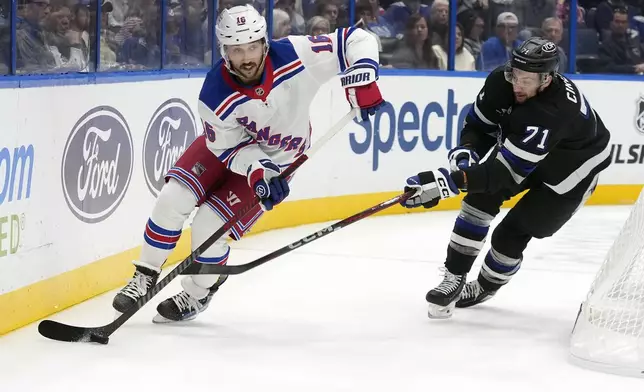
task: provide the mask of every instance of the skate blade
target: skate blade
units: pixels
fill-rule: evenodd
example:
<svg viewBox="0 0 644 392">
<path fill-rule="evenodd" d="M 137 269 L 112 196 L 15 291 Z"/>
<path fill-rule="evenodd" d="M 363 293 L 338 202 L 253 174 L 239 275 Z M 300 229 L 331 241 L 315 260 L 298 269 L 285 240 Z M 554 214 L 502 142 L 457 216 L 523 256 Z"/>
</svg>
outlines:
<svg viewBox="0 0 644 392">
<path fill-rule="evenodd" d="M 429 304 L 428 311 L 428 317 L 431 319 L 447 319 L 452 317 L 454 310 L 455 306 L 455 302 L 454 302 L 447 306 L 442 306 L 434 304 Z"/>
<path fill-rule="evenodd" d="M 165 317 L 157 313 L 154 317 L 153 316 L 152 322 L 156 324 L 171 324 L 182 323 L 188 321 L 196 319 L 196 315 L 190 317 L 183 320 L 178 321 L 165 318 Z"/>
</svg>

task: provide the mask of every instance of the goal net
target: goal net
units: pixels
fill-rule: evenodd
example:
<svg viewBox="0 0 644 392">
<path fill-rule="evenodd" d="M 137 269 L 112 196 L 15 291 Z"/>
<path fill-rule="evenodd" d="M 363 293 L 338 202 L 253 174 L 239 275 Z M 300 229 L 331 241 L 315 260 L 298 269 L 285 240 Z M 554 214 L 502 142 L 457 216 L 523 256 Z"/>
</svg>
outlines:
<svg viewBox="0 0 644 392">
<path fill-rule="evenodd" d="M 640 195 L 623 227 L 608 253 L 595 279 L 585 300 L 582 304 L 571 335 L 570 350 L 574 362 L 583 366 L 614 373 L 644 377 L 644 190 Z"/>
</svg>

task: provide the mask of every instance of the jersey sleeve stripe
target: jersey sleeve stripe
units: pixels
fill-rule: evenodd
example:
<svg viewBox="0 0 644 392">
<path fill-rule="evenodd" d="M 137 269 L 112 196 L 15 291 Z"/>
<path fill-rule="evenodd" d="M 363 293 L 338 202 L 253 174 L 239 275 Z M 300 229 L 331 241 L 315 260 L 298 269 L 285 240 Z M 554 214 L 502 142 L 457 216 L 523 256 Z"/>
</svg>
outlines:
<svg viewBox="0 0 644 392">
<path fill-rule="evenodd" d="M 297 60 L 291 62 L 277 69 L 273 72 L 274 80 L 280 77 L 282 74 L 290 72 L 302 64 L 301 60 L 297 59 Z"/>
<path fill-rule="evenodd" d="M 281 67 L 274 71 L 273 76 L 274 80 L 273 84 L 273 88 L 277 86 L 282 83 L 282 82 L 291 78 L 299 73 L 305 69 L 301 61 L 298 59 L 282 67 Z"/>
<path fill-rule="evenodd" d="M 220 158 L 223 164 L 229 169 L 231 168 L 233 160 L 238 153 L 243 149 L 253 144 L 257 144 L 256 140 L 251 138 L 239 144 L 235 147 L 226 151 L 224 154 L 228 153 L 226 157 L 223 159 Z"/>
<path fill-rule="evenodd" d="M 369 58 L 364 58 L 357 61 L 352 65 L 356 65 L 361 64 L 369 65 L 374 68 L 374 69 L 376 73 L 376 79 L 378 79 L 379 68 L 379 64 L 374 60 Z"/>
<path fill-rule="evenodd" d="M 503 145 L 506 149 L 514 155 L 522 159 L 530 162 L 537 163 L 544 159 L 548 154 L 547 153 L 540 155 L 528 152 L 520 148 L 513 143 L 510 139 L 506 139 Z"/>
<path fill-rule="evenodd" d="M 243 96 L 242 94 L 238 92 L 234 92 L 234 93 L 230 95 L 225 99 L 223 101 L 215 110 L 215 115 L 220 116 L 226 109 L 226 108 L 237 100 L 241 99 Z"/>
<path fill-rule="evenodd" d="M 344 72 L 349 66 L 348 60 L 346 58 L 346 42 L 349 37 L 355 28 L 341 28 L 337 30 L 337 48 L 338 46 L 337 54 L 341 72 Z"/>
<path fill-rule="evenodd" d="M 573 172 L 566 178 L 557 185 L 553 185 L 546 183 L 544 184 L 557 193 L 562 194 L 569 192 L 571 190 L 587 177 L 592 171 L 594 169 L 610 157 L 611 145 L 609 142 L 603 151 L 584 162 L 578 169 Z"/>
<path fill-rule="evenodd" d="M 215 115 L 219 117 L 222 121 L 229 116 L 236 107 L 241 104 L 251 99 L 238 92 L 235 92 L 225 99 L 214 111 Z"/>
<path fill-rule="evenodd" d="M 473 106 L 474 113 L 475 117 L 484 123 L 488 125 L 493 125 L 491 126 L 498 125 L 485 117 L 478 107 L 478 105 L 476 101 Z"/>
<path fill-rule="evenodd" d="M 510 164 L 501 152 L 500 152 L 496 154 L 496 159 L 504 165 L 508 171 L 514 181 L 518 184 L 522 183 L 525 179 L 526 178 L 522 176 L 515 172 L 514 170 Z"/>
<path fill-rule="evenodd" d="M 513 154 L 503 146 L 499 150 L 500 153 L 511 166 L 516 173 L 521 175 L 526 176 L 532 172 L 536 168 L 537 164 L 527 161 L 522 160 Z"/>
</svg>

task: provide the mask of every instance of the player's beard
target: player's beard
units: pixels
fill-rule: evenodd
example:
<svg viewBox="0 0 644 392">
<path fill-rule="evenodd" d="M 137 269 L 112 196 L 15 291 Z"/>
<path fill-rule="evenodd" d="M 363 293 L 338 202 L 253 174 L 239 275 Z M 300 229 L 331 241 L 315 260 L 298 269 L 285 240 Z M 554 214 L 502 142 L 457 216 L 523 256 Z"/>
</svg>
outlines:
<svg viewBox="0 0 644 392">
<path fill-rule="evenodd" d="M 514 93 L 515 101 L 518 103 L 525 103 L 525 102 L 528 98 L 527 94 L 523 93 L 516 93 L 516 92 Z"/>
<path fill-rule="evenodd" d="M 259 81 L 263 70 L 263 66 L 264 62 L 262 60 L 262 64 L 258 64 L 254 62 L 249 62 L 242 64 L 237 68 L 235 70 L 235 74 L 236 72 L 244 84 L 252 84 Z"/>
</svg>

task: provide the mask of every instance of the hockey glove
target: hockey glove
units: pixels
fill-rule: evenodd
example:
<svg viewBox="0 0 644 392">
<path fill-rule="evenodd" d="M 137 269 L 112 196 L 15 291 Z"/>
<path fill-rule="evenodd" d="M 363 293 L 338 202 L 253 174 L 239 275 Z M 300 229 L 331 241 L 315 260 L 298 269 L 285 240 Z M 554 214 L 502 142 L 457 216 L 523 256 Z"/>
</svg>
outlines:
<svg viewBox="0 0 644 392">
<path fill-rule="evenodd" d="M 453 172 L 461 170 L 476 164 L 479 162 L 479 157 L 477 153 L 469 148 L 464 146 L 456 147 L 449 151 L 448 156 L 450 167 L 450 172 Z"/>
<path fill-rule="evenodd" d="M 415 208 L 421 206 L 425 208 L 432 208 L 436 206 L 440 200 L 458 195 L 460 192 L 456 185 L 451 178 L 447 170 L 442 167 L 437 170 L 422 172 L 415 176 L 408 178 L 404 191 L 405 193 L 411 190 L 416 190 L 415 195 L 400 204 L 404 207 L 409 208 Z"/>
<path fill-rule="evenodd" d="M 290 190 L 287 180 L 279 177 L 281 171 L 279 167 L 269 159 L 262 159 L 250 165 L 247 171 L 247 175 L 248 183 L 251 188 L 260 199 L 262 208 L 265 211 L 272 210 L 274 206 L 280 203 L 289 195 Z"/>
<path fill-rule="evenodd" d="M 352 108 L 360 108 L 362 121 L 369 121 L 369 115 L 373 115 L 385 104 L 378 87 L 376 83 L 377 77 L 377 70 L 376 66 L 366 62 L 364 63 L 359 63 L 347 69 L 341 75 L 341 83 L 346 93 L 346 97 Z"/>
</svg>

